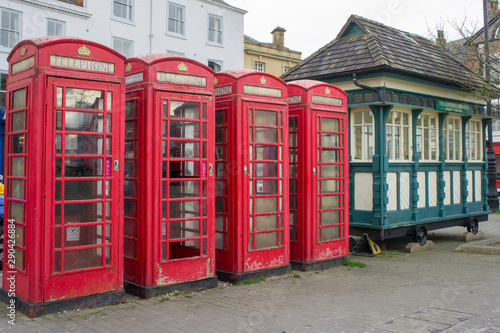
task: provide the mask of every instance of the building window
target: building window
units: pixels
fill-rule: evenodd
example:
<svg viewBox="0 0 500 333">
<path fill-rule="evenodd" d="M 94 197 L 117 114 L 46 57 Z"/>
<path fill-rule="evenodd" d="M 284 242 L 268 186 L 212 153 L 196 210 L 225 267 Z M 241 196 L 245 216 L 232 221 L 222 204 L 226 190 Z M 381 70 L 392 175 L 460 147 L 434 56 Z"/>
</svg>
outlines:
<svg viewBox="0 0 500 333">
<path fill-rule="evenodd" d="M 213 60 L 209 60 L 208 62 L 208 66 L 216 72 L 218 72 L 222 70 L 222 61 Z"/>
<path fill-rule="evenodd" d="M 113 44 L 112 48 L 126 57 L 129 58 L 133 56 L 133 41 L 123 39 L 115 37 L 113 37 L 113 39 L 112 44 Z"/>
<path fill-rule="evenodd" d="M 129 21 L 133 21 L 133 1 L 135 0 L 113 0 L 113 15 L 118 18 Z"/>
<path fill-rule="evenodd" d="M 169 3 L 168 10 L 168 19 L 167 28 L 169 33 L 177 34 L 184 36 L 185 34 L 185 7 L 183 6 L 172 3 Z"/>
<path fill-rule="evenodd" d="M 420 161 L 437 161 L 439 156 L 438 151 L 438 124 L 439 120 L 437 115 L 433 114 L 426 113 L 422 113 L 417 119 L 416 128 L 416 151 Z"/>
<path fill-rule="evenodd" d="M 370 111 L 355 111 L 351 112 L 352 132 L 352 148 L 351 148 L 354 153 L 354 160 L 365 161 L 371 160 L 374 153 L 374 128 L 372 112 Z"/>
<path fill-rule="evenodd" d="M 181 56 L 185 56 L 185 54 L 181 52 L 170 50 L 165 51 L 168 53 L 166 54 L 169 54 Z"/>
<path fill-rule="evenodd" d="M 284 66 L 284 73 L 286 73 L 290 71 L 292 67 L 286 66 Z"/>
<path fill-rule="evenodd" d="M 0 73 L 0 109 L 4 108 L 6 105 L 6 82 L 8 74 L 9 73 Z"/>
<path fill-rule="evenodd" d="M 223 40 L 223 36 L 222 17 L 211 15 L 209 15 L 208 39 L 209 42 L 217 43 L 218 44 L 222 44 Z"/>
<path fill-rule="evenodd" d="M 47 19 L 47 36 L 64 36 L 65 34 L 65 22 L 51 19 Z"/>
<path fill-rule="evenodd" d="M 74 5 L 81 7 L 84 7 L 84 0 L 57 0 L 57 1 L 66 3 Z"/>
<path fill-rule="evenodd" d="M 21 32 L 21 13 L 15 11 L 4 9 L 0 9 L 1 14 L 0 19 L 0 46 L 9 48 L 13 48 L 20 40 Z"/>
<path fill-rule="evenodd" d="M 410 161 L 410 114 L 405 112 L 397 111 L 390 111 L 386 123 L 386 138 L 387 142 L 386 151 L 389 160 L 396 161 Z"/>
<path fill-rule="evenodd" d="M 469 161 L 482 161 L 482 131 L 481 120 L 477 119 L 470 119 L 466 126 L 466 148 L 467 156 Z"/>
<path fill-rule="evenodd" d="M 444 141 L 443 148 L 443 152 L 446 160 L 453 161 L 461 161 L 461 118 L 457 117 L 452 117 L 450 116 L 445 119 L 443 126 L 443 137 Z"/>
<path fill-rule="evenodd" d="M 261 71 L 261 72 L 265 72 L 265 63 L 261 62 L 256 62 L 258 61 L 254 62 L 254 70 Z"/>
</svg>

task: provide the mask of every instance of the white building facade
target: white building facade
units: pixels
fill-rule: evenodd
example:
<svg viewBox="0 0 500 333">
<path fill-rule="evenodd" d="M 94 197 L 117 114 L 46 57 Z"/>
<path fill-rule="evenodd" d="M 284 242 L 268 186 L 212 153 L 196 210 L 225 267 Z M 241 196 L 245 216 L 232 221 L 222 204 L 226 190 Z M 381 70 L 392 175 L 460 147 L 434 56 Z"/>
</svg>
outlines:
<svg viewBox="0 0 500 333">
<path fill-rule="evenodd" d="M 50 35 L 63 35 L 90 40 L 110 47 L 128 57 L 152 53 L 173 53 L 193 59 L 209 66 L 217 71 L 225 69 L 244 68 L 244 10 L 231 6 L 221 0 L 42 0 L 0 0 L 0 109 L 5 105 L 5 84 L 8 71 L 7 57 L 14 46 L 21 40 Z"/>
</svg>

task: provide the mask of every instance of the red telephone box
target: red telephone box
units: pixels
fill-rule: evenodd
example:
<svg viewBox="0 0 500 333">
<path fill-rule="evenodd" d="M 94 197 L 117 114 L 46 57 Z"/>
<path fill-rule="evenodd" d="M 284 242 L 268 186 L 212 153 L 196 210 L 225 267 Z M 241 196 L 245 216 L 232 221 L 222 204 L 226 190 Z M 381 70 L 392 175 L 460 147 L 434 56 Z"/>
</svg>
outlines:
<svg viewBox="0 0 500 333">
<path fill-rule="evenodd" d="M 213 174 L 214 152 L 214 72 L 205 65 L 183 57 L 161 54 L 129 58 L 126 63 L 127 81 L 125 133 L 125 198 L 124 241 L 125 287 L 128 292 L 146 298 L 176 290 L 197 290 L 217 286 L 214 259 L 214 178 Z"/>
<path fill-rule="evenodd" d="M 215 145 L 216 169 L 216 199 L 215 203 L 216 215 L 215 235 L 216 251 L 216 270 L 219 278 L 233 282 L 264 276 L 283 274 L 289 271 L 289 246 L 288 227 L 289 223 L 288 192 L 288 129 L 287 86 L 281 79 L 266 73 L 249 70 L 230 70 L 216 73 L 216 116 Z"/>
<path fill-rule="evenodd" d="M 10 302 L 9 287 L 15 286 L 15 306 L 30 317 L 56 311 L 124 302 L 125 294 L 123 287 L 123 231 L 121 222 L 123 218 L 123 145 L 124 59 L 119 53 L 93 42 L 68 37 L 45 37 L 21 42 L 13 49 L 8 58 L 10 71 L 7 83 L 5 205 L 6 229 L 4 245 L 3 284 L 1 291 L 4 301 Z"/>
<path fill-rule="evenodd" d="M 292 268 L 300 270 L 316 270 L 338 265 L 349 252 L 348 209 L 348 121 L 347 94 L 336 86 L 318 81 L 303 80 L 289 82 L 288 94 L 289 108 L 289 161 L 290 183 L 290 253 Z"/>
</svg>

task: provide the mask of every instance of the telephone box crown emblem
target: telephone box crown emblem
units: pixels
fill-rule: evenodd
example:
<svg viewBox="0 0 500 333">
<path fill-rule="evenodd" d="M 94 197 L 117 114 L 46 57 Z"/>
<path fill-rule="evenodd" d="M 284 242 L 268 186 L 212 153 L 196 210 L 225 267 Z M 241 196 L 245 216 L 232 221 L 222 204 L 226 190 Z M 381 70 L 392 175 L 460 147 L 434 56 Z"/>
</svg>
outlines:
<svg viewBox="0 0 500 333">
<path fill-rule="evenodd" d="M 90 56 L 90 52 L 91 53 L 89 49 L 84 45 L 82 47 L 78 49 L 78 54 L 81 56 L 88 56 L 86 57 Z"/>
<path fill-rule="evenodd" d="M 20 54 L 22 58 L 23 57 L 24 57 L 26 53 L 26 49 L 23 47 L 22 46 Z"/>
<path fill-rule="evenodd" d="M 265 85 L 267 81 L 263 75 L 260 80 L 261 84 L 264 85 Z"/>
<path fill-rule="evenodd" d="M 214 85 L 217 85 L 218 81 L 218 79 L 216 78 L 214 78 Z"/>
<path fill-rule="evenodd" d="M 125 69 L 126 73 L 127 73 L 131 72 L 132 68 L 131 63 L 128 63 Z"/>
<path fill-rule="evenodd" d="M 330 90 L 331 89 L 327 88 L 325 90 L 326 95 L 330 95 Z"/>
<path fill-rule="evenodd" d="M 186 72 L 188 69 L 186 65 L 182 62 L 178 65 L 178 70 L 182 72 Z"/>
</svg>

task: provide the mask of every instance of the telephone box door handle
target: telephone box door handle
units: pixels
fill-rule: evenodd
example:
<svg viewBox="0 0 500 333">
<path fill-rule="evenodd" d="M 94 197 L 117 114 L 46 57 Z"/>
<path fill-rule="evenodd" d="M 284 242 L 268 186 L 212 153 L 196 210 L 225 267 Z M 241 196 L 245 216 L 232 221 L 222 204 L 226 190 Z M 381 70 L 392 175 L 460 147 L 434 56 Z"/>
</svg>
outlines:
<svg viewBox="0 0 500 333">
<path fill-rule="evenodd" d="M 317 175 L 316 174 L 316 169 L 317 168 L 313 167 L 313 176 Z"/>
<path fill-rule="evenodd" d="M 118 171 L 119 169 L 119 162 L 120 161 L 116 160 L 114 162 L 114 171 Z"/>
<path fill-rule="evenodd" d="M 213 174 L 213 167 L 212 163 L 209 163 L 209 176 L 212 176 Z"/>
<path fill-rule="evenodd" d="M 248 174 L 248 170 L 247 166 L 244 166 L 244 175 L 247 175 Z"/>
</svg>

